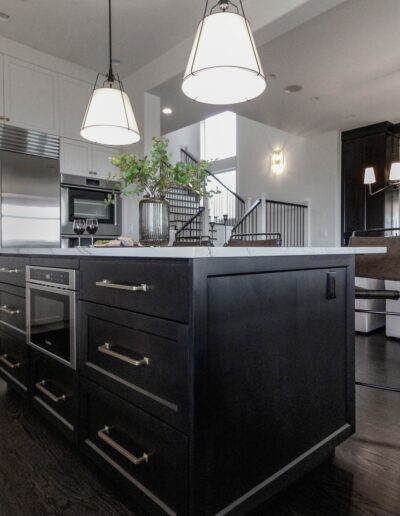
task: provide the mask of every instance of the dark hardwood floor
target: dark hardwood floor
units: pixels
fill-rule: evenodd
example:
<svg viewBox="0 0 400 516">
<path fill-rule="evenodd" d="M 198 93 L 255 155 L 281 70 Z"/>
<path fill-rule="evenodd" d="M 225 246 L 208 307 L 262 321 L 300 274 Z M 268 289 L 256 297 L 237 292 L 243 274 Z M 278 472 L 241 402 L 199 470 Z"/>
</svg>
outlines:
<svg viewBox="0 0 400 516">
<path fill-rule="evenodd" d="M 76 516 L 96 515 L 103 516 L 128 516 L 144 514 L 138 508 L 133 506 L 105 479 L 83 464 L 67 443 L 47 426 L 41 417 L 28 407 L 12 392 L 6 393 L 5 383 L 0 382 L 0 516 L 51 516 L 55 515 Z M 256 512 L 251 516 L 400 516 L 400 393 L 385 392 L 357 386 L 357 434 L 336 449 L 336 458 L 330 463 L 325 464 L 289 488 Z M 400 342 L 386 339 L 382 333 L 366 337 L 357 335 L 357 380 L 388 384 L 400 387 Z"/>
</svg>

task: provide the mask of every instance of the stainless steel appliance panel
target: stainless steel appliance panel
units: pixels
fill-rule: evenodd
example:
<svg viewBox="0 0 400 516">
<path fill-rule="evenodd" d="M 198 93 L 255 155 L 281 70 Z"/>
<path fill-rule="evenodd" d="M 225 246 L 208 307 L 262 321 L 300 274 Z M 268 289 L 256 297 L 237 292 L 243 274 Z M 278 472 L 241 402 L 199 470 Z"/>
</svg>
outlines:
<svg viewBox="0 0 400 516">
<path fill-rule="evenodd" d="M 1 195 L 1 247 L 60 247 L 60 183 L 59 160 L 1 150 L 0 155 Z"/>
<path fill-rule="evenodd" d="M 121 221 L 122 215 L 121 198 L 117 197 L 114 204 L 109 206 L 105 206 L 104 201 L 112 191 L 116 189 L 117 182 L 63 174 L 61 177 L 61 233 L 63 238 L 74 235 L 73 228 L 73 223 L 74 219 L 79 219 L 96 218 L 99 223 L 99 227 L 96 237 L 113 237 L 121 235 L 122 227 Z"/>
</svg>

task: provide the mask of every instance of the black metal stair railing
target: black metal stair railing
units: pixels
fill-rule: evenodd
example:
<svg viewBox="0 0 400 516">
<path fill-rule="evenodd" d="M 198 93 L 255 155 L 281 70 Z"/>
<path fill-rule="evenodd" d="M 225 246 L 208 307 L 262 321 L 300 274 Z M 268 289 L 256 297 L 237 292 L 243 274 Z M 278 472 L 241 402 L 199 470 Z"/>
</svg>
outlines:
<svg viewBox="0 0 400 516">
<path fill-rule="evenodd" d="M 231 239 L 252 240 L 258 240 L 268 238 L 274 238 L 274 235 L 281 235 L 281 245 L 284 247 L 302 247 L 306 246 L 307 231 L 307 219 L 306 215 L 308 207 L 307 205 L 270 200 L 265 200 L 264 215 L 262 212 L 263 199 L 257 199 L 251 206 L 240 220 L 233 228 L 231 234 Z M 265 215 L 265 221 L 262 220 Z"/>
<path fill-rule="evenodd" d="M 306 244 L 306 215 L 308 206 L 301 204 L 283 202 L 271 200 L 266 200 L 266 231 L 280 233 L 282 236 L 282 247 L 304 247 Z"/>
<path fill-rule="evenodd" d="M 220 180 L 217 174 L 215 175 L 208 171 L 207 172 L 208 176 L 214 182 L 219 193 L 213 196 L 209 201 L 209 212 L 212 223 L 233 226 L 243 217 L 245 210 L 245 200 L 233 191 Z M 181 149 L 181 161 L 188 163 L 198 163 L 198 160 L 185 149 Z"/>
<path fill-rule="evenodd" d="M 202 217 L 205 210 L 205 207 L 200 207 L 198 211 L 187 220 L 177 231 L 175 235 L 175 241 L 199 242 L 203 239 L 202 230 Z M 204 235 L 205 238 L 209 235 Z"/>
</svg>

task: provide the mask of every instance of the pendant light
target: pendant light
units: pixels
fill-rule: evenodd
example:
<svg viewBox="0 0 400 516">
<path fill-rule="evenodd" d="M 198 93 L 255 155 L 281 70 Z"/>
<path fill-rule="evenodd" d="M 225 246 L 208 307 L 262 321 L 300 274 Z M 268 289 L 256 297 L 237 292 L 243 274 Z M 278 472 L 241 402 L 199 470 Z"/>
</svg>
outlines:
<svg viewBox="0 0 400 516">
<path fill-rule="evenodd" d="M 209 104 L 225 105 L 238 103 L 253 99 L 262 94 L 266 87 L 266 81 L 249 23 L 245 16 L 242 0 L 239 0 L 239 7 L 230 0 L 220 0 L 209 10 L 209 0 L 207 0 L 203 18 L 199 25 L 184 77 L 182 89 L 185 94 L 193 100 Z"/>
<path fill-rule="evenodd" d="M 112 66 L 112 45 L 111 0 L 109 0 L 109 71 L 107 75 L 98 74 L 96 80 L 91 98 L 88 105 L 81 128 L 81 136 L 89 141 L 101 144 L 121 146 L 136 143 L 141 139 L 129 97 L 123 88 L 123 86 L 118 74 L 114 74 Z M 98 87 L 100 77 L 106 78 L 102 85 Z"/>
</svg>

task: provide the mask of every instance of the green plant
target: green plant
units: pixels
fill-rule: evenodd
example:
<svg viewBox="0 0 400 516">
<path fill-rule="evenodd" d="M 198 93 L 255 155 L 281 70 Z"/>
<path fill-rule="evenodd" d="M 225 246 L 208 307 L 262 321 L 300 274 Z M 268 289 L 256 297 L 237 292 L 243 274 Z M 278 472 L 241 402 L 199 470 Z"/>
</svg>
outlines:
<svg viewBox="0 0 400 516">
<path fill-rule="evenodd" d="M 207 189 L 209 163 L 203 160 L 198 163 L 190 163 L 178 162 L 174 165 L 171 164 L 171 158 L 168 150 L 169 140 L 153 137 L 152 142 L 151 157 L 146 156 L 141 158 L 135 154 L 122 154 L 113 158 L 112 163 L 120 169 L 120 173 L 115 174 L 113 178 L 118 181 L 120 185 L 119 189 L 108 196 L 107 204 L 114 203 L 117 193 L 123 196 L 138 195 L 143 194 L 148 197 L 163 200 L 166 196 L 169 189 L 179 186 L 187 189 L 201 197 L 209 197 L 218 192 Z"/>
</svg>

